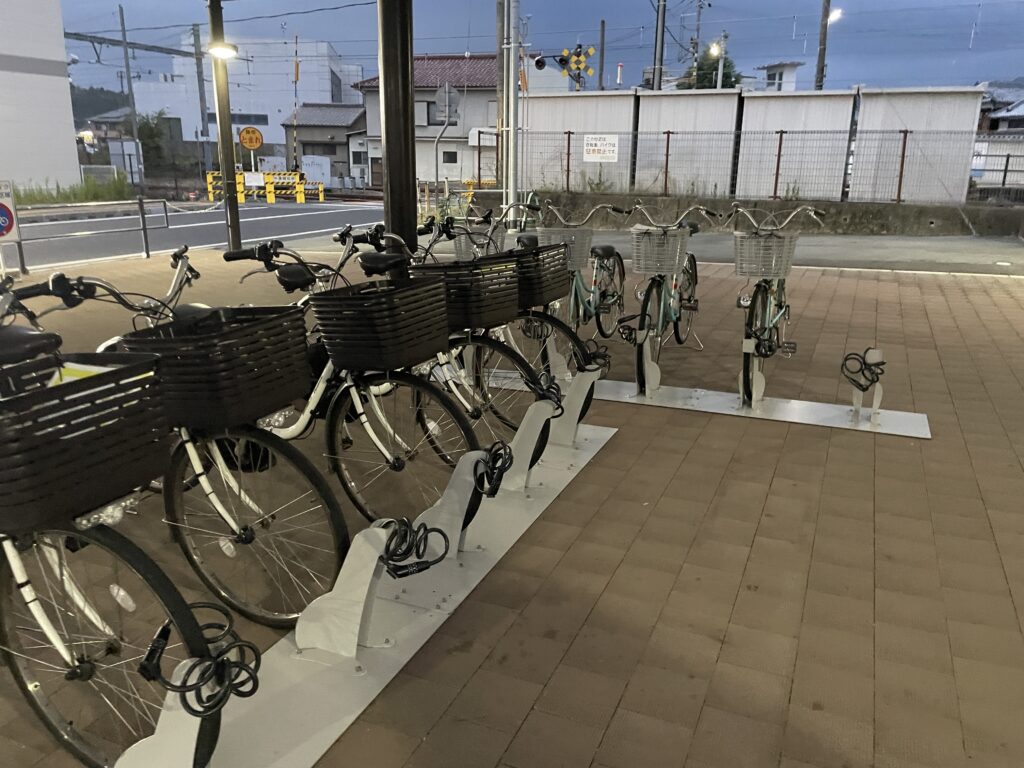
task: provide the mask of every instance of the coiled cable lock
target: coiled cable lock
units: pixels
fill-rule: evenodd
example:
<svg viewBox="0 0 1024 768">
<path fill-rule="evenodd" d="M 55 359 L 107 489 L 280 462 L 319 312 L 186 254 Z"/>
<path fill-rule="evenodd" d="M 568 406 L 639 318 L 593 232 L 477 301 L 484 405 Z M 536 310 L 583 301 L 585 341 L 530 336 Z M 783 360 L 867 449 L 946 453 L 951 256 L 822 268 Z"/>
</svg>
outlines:
<svg viewBox="0 0 1024 768">
<path fill-rule="evenodd" d="M 261 652 L 253 643 L 241 639 L 233 628 L 234 618 L 223 606 L 211 603 L 194 603 L 189 606 L 190 610 L 206 609 L 219 614 L 223 620 L 203 623 L 199 626 L 211 653 L 204 658 L 195 659 L 186 669 L 180 683 L 176 684 L 164 677 L 161 668 L 161 660 L 170 638 L 172 624 L 169 619 L 160 627 L 138 669 L 141 676 L 151 682 L 157 682 L 167 690 L 178 694 L 184 710 L 195 717 L 205 718 L 221 710 L 232 695 L 247 698 L 255 694 L 259 688 L 258 674 L 261 663 Z"/>
<path fill-rule="evenodd" d="M 550 418 L 557 418 L 561 416 L 564 411 L 562 404 L 562 395 L 561 390 L 558 384 L 550 373 L 546 371 L 541 371 L 538 375 L 538 382 L 526 381 L 527 387 L 540 399 L 545 399 L 550 401 L 556 406 L 553 414 Z"/>
<path fill-rule="evenodd" d="M 450 546 L 450 540 L 444 530 L 427 526 L 424 522 L 415 526 L 407 517 L 382 521 L 381 526 L 390 530 L 380 561 L 392 578 L 399 579 L 424 571 L 439 563 L 447 556 Z M 434 559 L 426 559 L 428 541 L 431 534 L 438 534 L 443 540 L 442 552 Z M 414 561 L 406 562 L 415 557 Z"/>
<path fill-rule="evenodd" d="M 487 450 L 487 456 L 478 460 L 475 466 L 475 484 L 478 491 L 489 498 L 495 497 L 500 487 L 504 474 L 513 466 L 513 454 L 511 448 L 502 441 L 496 441 Z"/>
<path fill-rule="evenodd" d="M 874 349 L 869 347 L 863 354 L 857 353 L 848 353 L 843 359 L 841 369 L 843 375 L 849 383 L 863 393 L 867 392 L 871 387 L 879 381 L 884 372 L 885 360 L 873 363 L 867 362 L 867 357 Z"/>
</svg>

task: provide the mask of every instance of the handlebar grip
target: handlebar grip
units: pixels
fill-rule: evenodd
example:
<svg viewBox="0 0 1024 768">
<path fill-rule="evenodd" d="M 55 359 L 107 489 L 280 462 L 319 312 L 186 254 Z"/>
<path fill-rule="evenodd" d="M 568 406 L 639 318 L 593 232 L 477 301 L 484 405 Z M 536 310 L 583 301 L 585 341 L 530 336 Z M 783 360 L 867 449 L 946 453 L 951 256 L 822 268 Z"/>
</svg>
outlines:
<svg viewBox="0 0 1024 768">
<path fill-rule="evenodd" d="M 541 212 L 542 208 L 539 205 L 527 203 L 525 206 L 528 210 L 535 212 Z"/>
<path fill-rule="evenodd" d="M 186 255 L 190 247 L 186 244 L 173 251 L 171 255 L 171 259 L 178 260 L 185 255 Z"/>
<path fill-rule="evenodd" d="M 363 233 L 361 234 L 356 234 L 352 235 L 352 240 L 353 244 L 369 244 L 370 240 L 369 237 L 369 233 Z"/>
<path fill-rule="evenodd" d="M 20 301 L 23 300 L 52 295 L 49 282 L 29 285 L 14 289 L 10 292 Z"/>
<path fill-rule="evenodd" d="M 347 224 L 345 228 L 332 236 L 333 242 L 340 243 L 344 241 L 348 237 L 352 230 L 352 224 Z"/>
<path fill-rule="evenodd" d="M 825 211 L 820 209 L 812 209 L 813 214 L 819 218 L 823 219 L 827 215 Z"/>
<path fill-rule="evenodd" d="M 618 206 L 613 206 L 609 209 L 618 214 L 629 215 L 632 211 L 632 209 L 625 209 Z"/>
<path fill-rule="evenodd" d="M 223 258 L 225 262 L 228 262 L 244 260 L 258 260 L 257 248 L 253 247 L 245 248 L 227 251 L 223 253 Z"/>
</svg>

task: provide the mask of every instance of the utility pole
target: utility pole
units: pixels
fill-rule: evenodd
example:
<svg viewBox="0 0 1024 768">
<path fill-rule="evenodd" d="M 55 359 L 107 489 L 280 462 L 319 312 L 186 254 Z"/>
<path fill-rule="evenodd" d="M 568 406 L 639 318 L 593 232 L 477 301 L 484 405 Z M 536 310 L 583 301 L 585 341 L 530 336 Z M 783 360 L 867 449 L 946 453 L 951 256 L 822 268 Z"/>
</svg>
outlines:
<svg viewBox="0 0 1024 768">
<path fill-rule="evenodd" d="M 718 64 L 716 89 L 721 89 L 723 86 L 724 64 L 726 53 L 726 42 L 728 38 L 727 31 L 723 30 L 720 48 Z"/>
<path fill-rule="evenodd" d="M 505 0 L 496 0 L 496 64 L 497 68 L 496 105 L 496 124 L 495 171 L 496 181 L 503 191 L 503 205 L 507 204 L 505 197 L 503 180 L 504 146 L 504 115 L 505 109 L 504 96 L 505 90 L 504 83 L 507 67 L 505 40 Z"/>
<path fill-rule="evenodd" d="M 830 13 L 830 0 L 822 0 L 822 7 L 819 31 L 819 41 L 814 90 L 822 90 L 824 85 L 828 24 Z"/>
<path fill-rule="evenodd" d="M 700 41 L 701 35 L 701 24 L 702 12 L 705 6 L 710 4 L 705 0 L 697 0 L 696 13 L 695 34 L 693 40 L 694 72 L 693 73 L 693 89 L 697 88 L 699 64 L 701 53 Z"/>
<path fill-rule="evenodd" d="M 661 86 L 663 70 L 666 4 L 667 0 L 658 0 L 654 60 L 652 84 L 653 90 L 661 90 Z"/>
<path fill-rule="evenodd" d="M 133 139 L 136 149 L 136 162 L 141 158 L 141 144 L 139 140 L 139 132 L 138 117 L 136 109 L 127 36 L 123 7 L 119 4 L 119 13 L 123 51 L 125 80 L 127 84 Z M 139 185 L 141 193 L 146 194 L 146 184 L 141 171 L 139 177 Z"/>
<path fill-rule="evenodd" d="M 605 19 L 601 19 L 600 23 L 599 46 L 599 62 L 598 73 L 599 83 L 598 87 L 600 91 L 605 89 L 604 76 L 605 48 L 605 34 L 606 24 Z"/>
<path fill-rule="evenodd" d="M 219 154 L 225 214 L 228 233 L 228 249 L 235 250 L 241 248 L 241 234 L 236 185 L 234 138 L 231 118 L 227 64 L 226 60 L 213 56 L 214 92 L 217 122 Z M 209 44 L 224 43 L 223 14 L 221 0 L 208 0 L 209 22 L 210 29 Z"/>
<path fill-rule="evenodd" d="M 208 108 L 206 99 L 205 82 L 199 25 L 194 23 L 192 27 L 194 52 L 196 65 L 200 115 L 203 173 L 208 172 L 212 167 L 211 153 L 209 143 L 209 125 Z"/>
<path fill-rule="evenodd" d="M 509 41 L 508 56 L 509 63 L 506 84 L 508 103 L 506 114 L 508 140 L 507 151 L 507 166 L 506 187 L 508 191 L 508 204 L 514 204 L 518 199 L 517 180 L 517 150 L 519 67 L 519 0 L 506 0 L 507 17 L 506 22 L 507 37 Z"/>
</svg>

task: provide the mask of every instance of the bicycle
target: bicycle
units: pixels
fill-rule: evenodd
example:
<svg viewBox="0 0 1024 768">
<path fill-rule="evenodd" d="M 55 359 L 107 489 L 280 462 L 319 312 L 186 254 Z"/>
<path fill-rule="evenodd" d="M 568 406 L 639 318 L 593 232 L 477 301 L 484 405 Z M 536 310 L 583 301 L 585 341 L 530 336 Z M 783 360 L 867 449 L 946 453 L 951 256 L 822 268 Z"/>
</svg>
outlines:
<svg viewBox="0 0 1024 768">
<path fill-rule="evenodd" d="M 624 269 L 623 259 L 613 245 L 592 245 L 593 230 L 584 227 L 601 209 L 625 215 L 630 211 L 608 204 L 594 206 L 581 221 L 569 222 L 549 200 L 545 208 L 559 221 L 560 227 L 537 227 L 537 237 L 540 244 L 566 243 L 569 249 L 569 268 L 572 274 L 566 309 L 566 322 L 578 334 L 581 326 L 594 320 L 601 338 L 611 338 L 619 324 L 619 320 L 625 312 Z M 593 269 L 589 287 L 583 277 L 583 271 L 589 264 Z"/>
<path fill-rule="evenodd" d="M 185 287 L 201 277 L 189 262 L 186 245 L 170 255 L 174 276 L 165 300 L 124 292 L 105 280 L 81 276 L 71 284 L 78 298 L 111 301 L 132 312 L 146 327 L 103 343 L 100 350 L 116 348 L 162 354 L 166 408 L 180 439 L 172 449 L 161 483 L 165 522 L 196 575 L 224 603 L 248 619 L 276 628 L 291 628 L 307 604 L 332 588 L 351 543 L 341 508 L 323 477 L 302 453 L 277 436 L 250 424 L 251 416 L 280 405 L 279 398 L 288 399 L 290 372 L 303 370 L 304 354 L 289 351 L 289 343 L 305 337 L 302 316 L 287 318 L 277 310 L 252 308 L 233 310 L 178 304 Z M 267 380 L 244 380 L 255 371 L 274 374 Z"/>
<path fill-rule="evenodd" d="M 630 210 L 642 213 L 650 225 L 634 225 L 631 229 L 633 249 L 633 272 L 651 276 L 644 290 L 636 289 L 636 295 L 640 303 L 640 314 L 620 318 L 620 329 L 624 339 L 633 342 L 636 348 L 636 374 L 638 386 L 645 387 L 644 344 L 648 345 L 651 358 L 657 364 L 670 325 L 677 345 L 683 346 L 693 334 L 700 350 L 704 347 L 693 331 L 693 320 L 700 307 L 697 296 L 698 274 L 695 256 L 687 250 L 688 238 L 700 230 L 697 224 L 685 220 L 694 210 L 710 220 L 716 213 L 700 205 L 691 206 L 670 224 L 657 224 L 644 204 L 638 203 Z M 625 323 L 638 319 L 636 331 Z"/>
<path fill-rule="evenodd" d="M 464 412 L 437 386 L 411 371 L 401 370 L 343 369 L 332 360 L 319 320 L 307 337 L 308 383 L 300 408 L 289 407 L 266 416 L 257 423 L 276 436 L 290 441 L 308 435 L 317 421 L 323 421 L 327 462 L 358 511 L 369 520 L 403 517 L 411 509 L 426 510 L 441 497 L 460 457 L 467 451 L 478 450 L 480 444 Z M 241 277 L 243 281 L 253 274 L 273 272 L 285 292 L 304 292 L 294 306 L 317 313 L 316 300 L 345 299 L 337 291 L 348 290 L 354 303 L 360 301 L 360 289 L 370 298 L 388 289 L 385 282 L 351 285 L 340 275 L 360 244 L 373 245 L 382 241 L 383 226 L 357 235 L 350 224 L 333 237 L 344 249 L 336 267 L 311 264 L 276 240 L 251 248 L 225 253 L 226 261 L 255 260 L 263 266 Z M 368 269 L 368 276 L 385 275 L 394 265 Z M 472 508 L 466 516 L 467 525 L 477 511 Z M 345 283 L 345 289 L 337 289 L 339 281 Z"/>
<path fill-rule="evenodd" d="M 57 274 L 49 282 L 13 288 L 10 278 L 0 282 L 0 421 L 5 435 L 0 476 L 0 655 L 25 699 L 53 737 L 72 755 L 89 767 L 112 766 L 126 749 L 155 731 L 172 672 L 190 657 L 202 665 L 211 659 L 211 646 L 231 633 L 230 626 L 213 638 L 203 633 L 226 625 L 201 623 L 176 587 L 146 553 L 113 528 L 138 503 L 132 489 L 147 479 L 164 460 L 166 426 L 160 406 L 160 387 L 154 358 L 132 355 L 63 355 L 60 336 L 41 330 L 39 317 L 23 303 L 38 297 L 57 296 L 70 308 L 85 299 L 63 275 Z M 206 766 L 215 746 L 220 721 L 219 706 L 203 719 L 194 765 Z M 234 681 L 206 676 L 210 701 Z M 20 315 L 34 327 L 10 324 Z"/>
<path fill-rule="evenodd" d="M 734 223 L 735 272 L 739 276 L 758 280 L 751 295 L 739 294 L 736 307 L 746 310 L 744 329 L 742 370 L 740 376 L 740 392 L 743 402 L 748 405 L 761 398 L 764 390 L 764 362 L 778 353 L 788 358 L 797 352 L 796 342 L 785 340 L 785 331 L 791 314 L 786 295 L 786 280 L 792 265 L 798 234 L 782 231 L 798 214 L 805 213 L 821 226 L 824 212 L 807 205 L 801 206 L 788 213 L 746 209 L 734 202 L 727 220 Z M 735 224 L 737 215 L 743 215 L 754 228 L 751 232 L 740 231 Z"/>
</svg>

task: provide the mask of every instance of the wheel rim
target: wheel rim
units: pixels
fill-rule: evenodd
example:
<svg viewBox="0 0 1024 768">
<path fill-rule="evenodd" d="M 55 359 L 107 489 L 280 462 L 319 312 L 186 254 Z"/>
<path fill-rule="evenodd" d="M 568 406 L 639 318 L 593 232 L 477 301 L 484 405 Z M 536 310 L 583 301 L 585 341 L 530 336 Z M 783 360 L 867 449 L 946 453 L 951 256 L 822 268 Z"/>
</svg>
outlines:
<svg viewBox="0 0 1024 768">
<path fill-rule="evenodd" d="M 182 465 L 185 482 L 178 483 L 175 492 L 179 497 L 177 520 L 168 520 L 184 543 L 193 565 L 225 602 L 261 621 L 272 622 L 293 621 L 313 599 L 331 590 L 341 563 L 328 503 L 306 475 L 287 455 L 261 440 L 242 435 L 194 443 L 216 498 L 243 530 L 241 534 L 234 534 L 218 513 L 214 503 L 200 484 L 187 482 L 194 470 L 187 458 Z"/>
<path fill-rule="evenodd" d="M 409 382 L 382 378 L 362 381 L 365 418 L 388 452 L 402 459 L 399 464 L 389 464 L 374 443 L 363 424 L 352 416 L 354 388 L 349 388 L 338 403 L 339 414 L 331 436 L 331 454 L 346 492 L 363 515 L 371 519 L 415 515 L 435 504 L 446 488 L 454 467 L 462 454 L 474 447 L 468 443 L 462 427 L 426 382 Z"/>
<path fill-rule="evenodd" d="M 129 746 L 153 733 L 167 692 L 158 684 L 145 681 L 136 671 L 157 629 L 171 617 L 163 602 L 137 571 L 95 538 L 59 532 L 36 533 L 33 546 L 22 552 L 22 559 L 42 606 L 70 651 L 92 672 L 89 680 L 66 680 L 68 667 L 58 652 L 50 646 L 16 588 L 8 568 L 3 598 L 3 635 L 0 639 L 13 672 L 31 696 L 35 708 L 61 736 L 62 743 L 90 765 L 112 765 Z M 161 665 L 162 674 L 168 678 L 176 666 L 190 656 L 173 624 Z M 110 632 L 97 627 L 71 595 L 76 587 Z M 89 545 L 70 553 L 66 545 L 69 540 Z"/>
</svg>

